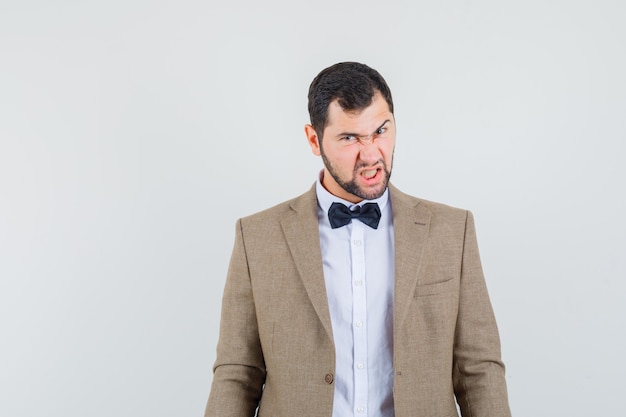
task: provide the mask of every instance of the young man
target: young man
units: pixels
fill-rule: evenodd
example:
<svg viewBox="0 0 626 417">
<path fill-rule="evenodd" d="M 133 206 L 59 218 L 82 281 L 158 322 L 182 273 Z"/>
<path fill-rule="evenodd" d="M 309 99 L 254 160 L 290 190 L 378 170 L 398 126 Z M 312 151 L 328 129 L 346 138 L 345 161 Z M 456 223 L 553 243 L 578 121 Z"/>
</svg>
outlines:
<svg viewBox="0 0 626 417">
<path fill-rule="evenodd" d="M 378 72 L 360 63 L 346 62 L 324 69 L 312 82 L 309 92 L 310 123 L 304 129 L 313 153 L 322 157 L 324 168 L 313 188 L 299 197 L 238 221 L 236 238 L 223 297 L 221 325 L 214 376 L 205 416 L 328 417 L 366 416 L 427 417 L 457 416 L 455 398 L 464 417 L 510 417 L 497 329 L 482 272 L 471 212 L 407 196 L 389 184 L 395 141 L 395 124 L 391 91 Z"/>
</svg>

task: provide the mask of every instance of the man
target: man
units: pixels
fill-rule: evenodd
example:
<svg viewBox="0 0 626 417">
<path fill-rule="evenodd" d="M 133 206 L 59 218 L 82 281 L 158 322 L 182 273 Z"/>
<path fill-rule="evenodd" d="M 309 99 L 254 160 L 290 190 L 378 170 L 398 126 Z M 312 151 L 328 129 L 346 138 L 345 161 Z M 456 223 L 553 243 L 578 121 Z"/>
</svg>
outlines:
<svg viewBox="0 0 626 417">
<path fill-rule="evenodd" d="M 409 196 L 389 185 L 396 134 L 391 93 L 381 74 L 365 65 L 348 62 L 327 67 L 313 80 L 308 94 L 311 123 L 304 128 L 312 152 L 323 159 L 324 167 L 315 185 L 302 196 L 238 221 L 235 243 L 224 292 L 220 334 L 206 416 L 330 417 L 364 416 L 427 417 L 456 417 L 455 398 L 464 417 L 510 417 L 497 329 L 482 273 L 471 213 Z"/>
</svg>

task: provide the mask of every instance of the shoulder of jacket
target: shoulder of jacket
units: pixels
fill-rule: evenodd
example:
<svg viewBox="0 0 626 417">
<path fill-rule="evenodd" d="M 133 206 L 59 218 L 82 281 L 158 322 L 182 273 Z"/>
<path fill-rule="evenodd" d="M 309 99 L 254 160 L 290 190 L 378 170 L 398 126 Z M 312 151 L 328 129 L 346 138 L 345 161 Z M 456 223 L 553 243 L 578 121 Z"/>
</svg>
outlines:
<svg viewBox="0 0 626 417">
<path fill-rule="evenodd" d="M 433 215 L 440 216 L 450 216 L 455 217 L 460 216 L 464 217 L 467 216 L 468 210 L 452 206 L 438 202 L 436 202 L 410 195 L 403 192 L 391 185 L 389 186 L 393 202 L 397 204 L 403 204 L 417 209 L 426 210 Z"/>
<path fill-rule="evenodd" d="M 240 221 L 247 224 L 256 223 L 275 222 L 281 220 L 290 212 L 304 206 L 310 207 L 311 205 L 316 204 L 316 196 L 313 188 L 298 196 L 282 202 L 271 207 L 241 218 Z"/>
</svg>

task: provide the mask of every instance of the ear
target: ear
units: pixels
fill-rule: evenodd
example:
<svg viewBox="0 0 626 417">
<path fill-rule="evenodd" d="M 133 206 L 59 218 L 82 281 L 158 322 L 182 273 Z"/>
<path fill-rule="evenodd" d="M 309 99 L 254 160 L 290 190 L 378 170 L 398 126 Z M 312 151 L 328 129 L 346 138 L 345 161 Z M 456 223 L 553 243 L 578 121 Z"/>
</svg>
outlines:
<svg viewBox="0 0 626 417">
<path fill-rule="evenodd" d="M 306 124 L 304 127 L 305 133 L 313 154 L 317 156 L 321 156 L 320 142 L 316 132 L 312 125 Z"/>
</svg>

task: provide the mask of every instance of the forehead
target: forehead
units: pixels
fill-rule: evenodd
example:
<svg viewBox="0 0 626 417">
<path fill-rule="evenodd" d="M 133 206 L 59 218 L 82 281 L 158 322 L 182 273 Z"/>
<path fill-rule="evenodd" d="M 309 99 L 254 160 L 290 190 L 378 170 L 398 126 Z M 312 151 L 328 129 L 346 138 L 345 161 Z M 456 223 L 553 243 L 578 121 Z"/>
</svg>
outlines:
<svg viewBox="0 0 626 417">
<path fill-rule="evenodd" d="M 358 110 L 344 110 L 339 104 L 337 100 L 333 100 L 329 105 L 328 112 L 328 120 L 327 129 L 352 130 L 356 132 L 363 129 L 365 134 L 369 134 L 371 130 L 375 129 L 383 122 L 388 119 L 393 121 L 393 118 L 387 103 L 380 93 L 377 92 L 374 96 L 372 102 L 368 107 Z"/>
</svg>

